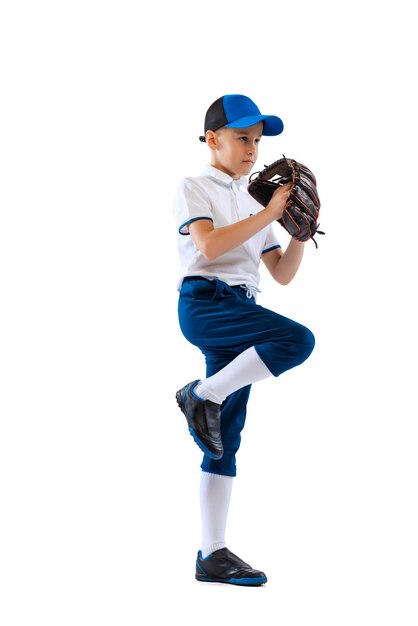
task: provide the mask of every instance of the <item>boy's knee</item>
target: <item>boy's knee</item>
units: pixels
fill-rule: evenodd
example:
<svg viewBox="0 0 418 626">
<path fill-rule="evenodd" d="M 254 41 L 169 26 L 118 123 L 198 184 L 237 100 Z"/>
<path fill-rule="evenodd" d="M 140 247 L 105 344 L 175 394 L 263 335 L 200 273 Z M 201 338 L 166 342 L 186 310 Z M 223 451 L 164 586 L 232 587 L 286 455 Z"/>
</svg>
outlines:
<svg viewBox="0 0 418 626">
<path fill-rule="evenodd" d="M 301 363 L 308 358 L 312 352 L 315 346 L 315 336 L 307 327 L 300 325 L 298 328 L 297 339 L 297 343 L 300 361 Z"/>
</svg>

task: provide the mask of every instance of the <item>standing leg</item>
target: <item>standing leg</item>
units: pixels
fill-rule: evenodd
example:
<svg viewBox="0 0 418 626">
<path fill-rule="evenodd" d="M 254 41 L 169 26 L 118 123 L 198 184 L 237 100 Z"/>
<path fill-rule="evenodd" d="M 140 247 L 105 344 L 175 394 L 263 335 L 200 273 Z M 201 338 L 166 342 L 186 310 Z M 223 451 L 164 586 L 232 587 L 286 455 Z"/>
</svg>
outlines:
<svg viewBox="0 0 418 626">
<path fill-rule="evenodd" d="M 247 386 L 230 395 L 222 404 L 221 415 L 221 434 L 224 446 L 224 453 L 222 459 L 216 460 L 205 454 L 201 465 L 202 471 L 200 490 L 200 499 L 202 526 L 202 553 L 203 559 L 212 552 L 225 547 L 225 533 L 230 500 L 233 484 L 233 478 L 236 474 L 236 462 L 235 455 L 240 445 L 241 433 L 245 423 L 246 409 L 251 387 Z M 207 363 L 207 376 L 214 375 L 223 365 L 227 365 L 227 359 L 217 359 L 213 363 L 209 357 Z"/>
<path fill-rule="evenodd" d="M 200 499 L 202 522 L 202 548 L 198 552 L 196 562 L 196 579 L 200 581 L 226 583 L 249 586 L 258 586 L 267 582 L 267 577 L 264 572 L 255 569 L 234 554 L 226 547 L 225 534 L 229 507 L 233 482 L 236 471 L 235 460 L 235 454 L 240 444 L 240 434 L 245 422 L 246 407 L 251 387 L 247 386 L 228 397 L 222 406 L 222 437 L 224 441 L 224 455 L 219 461 L 205 455 L 201 466 L 203 470 L 201 478 L 200 491 Z"/>
<path fill-rule="evenodd" d="M 229 506 L 231 496 L 233 477 L 220 475 L 209 473 L 203 471 L 201 476 L 200 489 L 200 497 L 202 524 L 202 546 L 201 551 L 203 558 L 215 551 L 225 547 L 225 532 Z"/>
</svg>

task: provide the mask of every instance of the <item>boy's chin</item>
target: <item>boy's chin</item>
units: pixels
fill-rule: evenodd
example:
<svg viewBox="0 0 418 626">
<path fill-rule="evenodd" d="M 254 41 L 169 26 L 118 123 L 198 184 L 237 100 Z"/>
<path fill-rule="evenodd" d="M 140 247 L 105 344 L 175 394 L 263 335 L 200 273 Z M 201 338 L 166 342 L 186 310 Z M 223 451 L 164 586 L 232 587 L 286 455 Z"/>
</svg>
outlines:
<svg viewBox="0 0 418 626">
<path fill-rule="evenodd" d="M 249 164 L 244 163 L 243 163 L 241 168 L 240 166 L 240 175 L 245 176 L 249 175 L 251 171 L 254 166 L 254 163 L 247 163 Z"/>
</svg>

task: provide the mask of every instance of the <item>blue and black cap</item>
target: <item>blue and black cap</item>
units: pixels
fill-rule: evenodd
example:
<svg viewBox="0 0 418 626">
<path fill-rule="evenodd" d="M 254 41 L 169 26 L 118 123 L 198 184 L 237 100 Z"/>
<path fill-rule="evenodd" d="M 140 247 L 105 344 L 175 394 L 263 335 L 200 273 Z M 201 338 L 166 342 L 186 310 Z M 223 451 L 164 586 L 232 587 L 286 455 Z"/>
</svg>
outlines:
<svg viewBox="0 0 418 626">
<path fill-rule="evenodd" d="M 231 128 L 245 128 L 256 124 L 263 121 L 263 129 L 262 134 L 269 136 L 279 135 L 283 130 L 284 126 L 282 121 L 279 117 L 271 115 L 262 115 L 260 111 L 254 102 L 246 96 L 238 94 L 229 94 L 221 97 L 211 104 L 206 114 L 204 127 L 205 133 L 209 130 L 215 131 L 224 126 Z M 205 136 L 199 136 L 200 141 L 205 142 Z"/>
</svg>

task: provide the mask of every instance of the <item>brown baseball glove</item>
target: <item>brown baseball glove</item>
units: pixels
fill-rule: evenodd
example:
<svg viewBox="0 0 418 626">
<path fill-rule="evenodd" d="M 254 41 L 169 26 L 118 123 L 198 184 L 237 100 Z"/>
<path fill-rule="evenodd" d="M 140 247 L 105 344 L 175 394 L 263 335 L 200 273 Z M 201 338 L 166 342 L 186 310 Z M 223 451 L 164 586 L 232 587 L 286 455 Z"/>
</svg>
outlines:
<svg viewBox="0 0 418 626">
<path fill-rule="evenodd" d="M 289 182 L 293 183 L 282 217 L 278 221 L 289 233 L 295 239 L 301 241 L 312 239 L 317 247 L 317 243 L 314 238 L 315 234 L 326 234 L 322 231 L 319 231 L 317 221 L 319 216 L 320 202 L 316 185 L 316 179 L 312 172 L 304 165 L 292 159 L 288 159 L 284 157 L 265 167 L 262 171 L 252 174 L 249 181 L 248 193 L 264 206 L 268 205 L 274 192 L 281 186 Z"/>
</svg>

